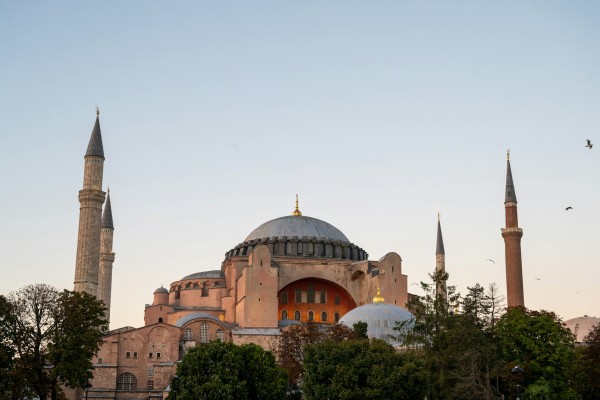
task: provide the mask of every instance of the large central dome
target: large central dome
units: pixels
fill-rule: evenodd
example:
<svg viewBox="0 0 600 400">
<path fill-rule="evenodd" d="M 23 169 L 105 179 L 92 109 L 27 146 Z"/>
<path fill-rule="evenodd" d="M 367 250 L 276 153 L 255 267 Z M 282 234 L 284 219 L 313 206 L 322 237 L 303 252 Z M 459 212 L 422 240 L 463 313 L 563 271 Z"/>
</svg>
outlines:
<svg viewBox="0 0 600 400">
<path fill-rule="evenodd" d="M 264 223 L 255 229 L 246 237 L 245 242 L 269 238 L 294 237 L 300 238 L 305 237 L 317 238 L 317 240 L 326 240 L 346 242 L 350 242 L 346 236 L 338 229 L 332 225 L 324 221 L 315 218 L 304 216 L 293 215 L 279 218 Z"/>
</svg>

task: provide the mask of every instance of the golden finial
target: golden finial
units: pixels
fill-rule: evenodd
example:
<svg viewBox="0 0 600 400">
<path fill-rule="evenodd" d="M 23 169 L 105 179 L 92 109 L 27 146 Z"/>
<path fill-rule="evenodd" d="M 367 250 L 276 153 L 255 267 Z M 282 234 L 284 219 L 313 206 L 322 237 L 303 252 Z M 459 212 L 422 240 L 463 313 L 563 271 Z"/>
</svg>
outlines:
<svg viewBox="0 0 600 400">
<path fill-rule="evenodd" d="M 294 216 L 302 216 L 302 214 L 299 209 L 298 194 L 296 194 L 296 198 L 295 209 L 292 214 Z"/>
<path fill-rule="evenodd" d="M 511 160 L 510 159 L 510 149 L 507 149 L 507 153 L 506 158 L 507 156 L 507 161 Z"/>
<path fill-rule="evenodd" d="M 373 303 L 383 303 L 384 301 L 383 295 L 382 297 L 381 294 L 380 289 L 378 286 L 377 290 L 376 295 L 373 299 Z"/>
<path fill-rule="evenodd" d="M 99 113 L 99 108 L 100 107 L 96 106 L 96 113 L 98 117 L 99 115 L 100 111 Z"/>
</svg>

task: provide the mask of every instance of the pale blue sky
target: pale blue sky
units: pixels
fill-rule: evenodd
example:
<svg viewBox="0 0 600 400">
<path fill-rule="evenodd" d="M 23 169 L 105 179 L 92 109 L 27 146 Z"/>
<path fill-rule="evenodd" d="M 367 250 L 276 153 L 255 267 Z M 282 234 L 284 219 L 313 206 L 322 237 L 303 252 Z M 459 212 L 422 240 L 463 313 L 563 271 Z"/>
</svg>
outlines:
<svg viewBox="0 0 600 400">
<path fill-rule="evenodd" d="M 600 110 L 600 3 L 594 1 L 420 2 L 391 1 L 269 2 L 162 2 L 0 1 L 0 210 L 1 294 L 41 281 L 63 288 L 72 288 L 84 154 L 99 104 L 105 153 L 105 187 L 110 184 L 115 226 L 112 327 L 143 324 L 143 310 L 155 289 L 196 271 L 219 269 L 225 253 L 262 222 L 292 213 L 295 193 L 299 193 L 302 213 L 332 223 L 377 260 L 391 250 L 400 254 L 410 284 L 425 279 L 434 266 L 436 215 L 441 212 L 450 283 L 464 293 L 468 284 L 496 282 L 504 292 L 504 244 L 499 232 L 504 223 L 505 150 L 511 148 L 522 238 L 526 306 L 553 310 L 566 319 L 585 314 L 600 315 L 600 234 Z M 598 144 L 590 151 L 584 147 L 587 138 Z"/>
</svg>

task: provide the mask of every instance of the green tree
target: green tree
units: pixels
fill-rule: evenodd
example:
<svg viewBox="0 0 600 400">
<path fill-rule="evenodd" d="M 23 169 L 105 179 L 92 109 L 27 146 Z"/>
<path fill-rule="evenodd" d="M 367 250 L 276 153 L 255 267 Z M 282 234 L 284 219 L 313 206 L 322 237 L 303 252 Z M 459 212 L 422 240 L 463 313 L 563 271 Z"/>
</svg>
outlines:
<svg viewBox="0 0 600 400">
<path fill-rule="evenodd" d="M 600 324 L 596 324 L 584 339 L 583 345 L 576 348 L 577 361 L 574 368 L 572 379 L 583 399 L 600 400 Z"/>
<path fill-rule="evenodd" d="M 412 353 L 398 353 L 391 345 L 379 340 L 366 340 L 362 339 L 336 343 L 328 340 L 307 346 L 305 362 L 305 379 L 302 386 L 307 400 L 320 399 L 343 400 L 358 399 L 363 400 L 378 399 L 422 399 L 426 395 L 428 383 L 426 370 L 423 363 Z"/>
<path fill-rule="evenodd" d="M 105 308 L 102 302 L 87 293 L 66 291 L 60 292 L 50 286 L 44 284 L 28 285 L 16 292 L 10 294 L 6 300 L 8 307 L 0 307 L 0 328 L 3 338 L 3 343 L 14 356 L 11 361 L 9 373 L 14 384 L 12 398 L 19 398 L 26 395 L 27 390 L 33 392 L 41 399 L 57 399 L 61 392 L 61 385 L 73 388 L 81 388 L 92 376 L 92 358 L 97 352 L 102 342 L 103 333 L 107 328 L 107 322 L 104 317 Z"/>
<path fill-rule="evenodd" d="M 547 311 L 538 311 L 528 310 L 521 307 L 512 307 L 499 319 L 496 328 L 500 355 L 505 362 L 504 372 L 505 382 L 505 393 L 514 392 L 514 385 L 518 383 L 525 388 L 525 394 L 546 396 L 550 399 L 568 399 L 576 396 L 569 384 L 569 377 L 570 369 L 575 359 L 574 344 L 574 336 L 555 313 Z M 510 377 L 510 370 L 516 365 L 521 366 L 525 372 L 522 377 Z"/>
<path fill-rule="evenodd" d="M 254 344 L 247 344 L 240 346 L 216 341 L 194 347 L 187 352 L 177 369 L 178 380 L 172 383 L 172 390 L 180 400 L 194 400 L 198 399 L 211 400 L 247 400 L 262 399 L 267 400 L 284 399 L 287 386 L 287 376 L 284 370 L 278 367 L 273 353 L 266 351 Z"/>
</svg>

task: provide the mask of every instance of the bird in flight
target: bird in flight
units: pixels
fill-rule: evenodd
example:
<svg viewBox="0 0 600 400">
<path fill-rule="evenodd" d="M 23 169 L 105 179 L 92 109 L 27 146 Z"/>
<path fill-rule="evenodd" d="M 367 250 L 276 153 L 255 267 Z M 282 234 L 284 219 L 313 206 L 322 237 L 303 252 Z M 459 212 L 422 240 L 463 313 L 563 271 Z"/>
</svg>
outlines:
<svg viewBox="0 0 600 400">
<path fill-rule="evenodd" d="M 587 145 L 585 147 L 589 148 L 591 150 L 593 146 L 593 145 L 589 139 L 585 139 L 587 140 Z"/>
<path fill-rule="evenodd" d="M 570 206 L 569 206 L 565 208 L 566 211 L 574 209 Z"/>
<path fill-rule="evenodd" d="M 495 264 L 495 261 L 491 259 L 487 259 L 486 261 L 489 261 Z"/>
<path fill-rule="evenodd" d="M 539 280 L 538 281 L 542 279 L 540 278 L 535 278 L 535 280 Z"/>
</svg>

